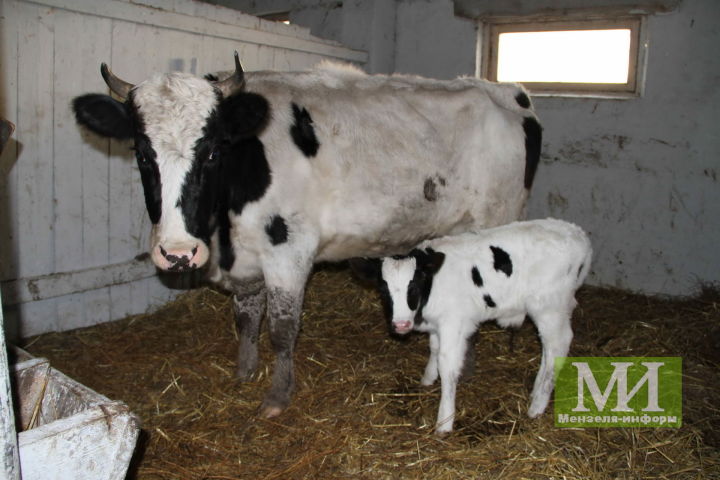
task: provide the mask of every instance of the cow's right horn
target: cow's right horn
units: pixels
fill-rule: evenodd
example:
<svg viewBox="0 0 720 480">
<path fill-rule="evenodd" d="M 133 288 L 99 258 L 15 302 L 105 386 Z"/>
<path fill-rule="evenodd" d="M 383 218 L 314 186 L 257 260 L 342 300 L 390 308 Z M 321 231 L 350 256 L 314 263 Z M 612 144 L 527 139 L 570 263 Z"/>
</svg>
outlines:
<svg viewBox="0 0 720 480">
<path fill-rule="evenodd" d="M 107 65 L 103 62 L 101 65 L 101 73 L 106 83 L 112 91 L 122 98 L 126 99 L 131 89 L 134 88 L 134 85 L 123 80 L 114 75 Z"/>
<path fill-rule="evenodd" d="M 235 72 L 227 78 L 223 80 L 214 82 L 214 85 L 222 92 L 223 96 L 227 96 L 244 85 L 244 73 L 239 60 L 239 56 L 237 51 L 234 52 L 235 68 Z"/>
</svg>

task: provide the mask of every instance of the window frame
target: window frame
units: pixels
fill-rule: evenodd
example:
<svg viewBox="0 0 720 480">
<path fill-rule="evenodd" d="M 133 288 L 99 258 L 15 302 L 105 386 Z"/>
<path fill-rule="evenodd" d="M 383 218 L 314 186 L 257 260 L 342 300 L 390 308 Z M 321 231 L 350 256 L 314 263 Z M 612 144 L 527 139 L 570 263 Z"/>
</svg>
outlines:
<svg viewBox="0 0 720 480">
<path fill-rule="evenodd" d="M 646 42 L 644 38 L 644 15 L 618 15 L 610 17 L 592 18 L 544 17 L 540 18 L 514 17 L 495 18 L 482 20 L 483 28 L 478 40 L 482 42 L 482 48 L 477 48 L 480 55 L 480 73 L 482 77 L 492 81 L 497 81 L 497 59 L 500 34 L 514 32 L 541 32 L 545 31 L 576 30 L 630 29 L 631 34 L 628 76 L 628 82 L 623 84 L 592 83 L 538 82 L 521 82 L 533 95 L 605 96 L 625 98 L 641 96 L 642 92 Z"/>
</svg>

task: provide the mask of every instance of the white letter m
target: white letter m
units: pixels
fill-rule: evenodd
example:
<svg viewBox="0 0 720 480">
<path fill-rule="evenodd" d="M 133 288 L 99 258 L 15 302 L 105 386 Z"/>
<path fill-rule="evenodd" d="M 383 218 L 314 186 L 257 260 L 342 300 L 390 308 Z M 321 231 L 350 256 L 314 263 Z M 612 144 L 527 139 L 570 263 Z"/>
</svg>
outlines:
<svg viewBox="0 0 720 480">
<path fill-rule="evenodd" d="M 573 362 L 572 365 L 576 367 L 578 372 L 578 404 L 572 411 L 581 412 L 587 412 L 591 410 L 584 405 L 584 385 L 586 384 L 597 409 L 603 411 L 606 403 L 616 383 L 617 385 L 617 406 L 610 411 L 619 412 L 630 412 L 634 410 L 628 407 L 628 403 L 637 393 L 644 384 L 648 383 L 648 405 L 641 411 L 659 412 L 664 410 L 658 406 L 658 370 L 665 362 L 640 362 L 648 370 L 628 393 L 627 386 L 627 369 L 635 363 L 629 362 L 610 362 L 614 369 L 604 392 L 601 392 L 593 374 L 586 362 Z"/>
</svg>

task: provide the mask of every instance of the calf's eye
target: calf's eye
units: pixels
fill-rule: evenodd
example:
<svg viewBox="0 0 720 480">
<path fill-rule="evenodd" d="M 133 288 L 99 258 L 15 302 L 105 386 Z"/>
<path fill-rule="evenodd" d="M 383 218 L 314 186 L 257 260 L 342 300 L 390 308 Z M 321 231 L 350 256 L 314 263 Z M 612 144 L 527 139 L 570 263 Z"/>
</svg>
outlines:
<svg viewBox="0 0 720 480">
<path fill-rule="evenodd" d="M 408 286 L 407 296 L 407 300 L 408 306 L 413 311 L 417 309 L 419 304 L 420 298 L 420 290 L 415 281 L 411 281 Z"/>
</svg>

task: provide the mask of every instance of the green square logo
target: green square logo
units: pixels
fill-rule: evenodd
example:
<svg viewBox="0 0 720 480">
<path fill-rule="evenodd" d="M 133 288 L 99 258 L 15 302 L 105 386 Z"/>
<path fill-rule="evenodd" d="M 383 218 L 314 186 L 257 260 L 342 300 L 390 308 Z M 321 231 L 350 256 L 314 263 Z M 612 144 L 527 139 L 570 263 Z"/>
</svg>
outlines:
<svg viewBox="0 0 720 480">
<path fill-rule="evenodd" d="M 678 357 L 556 357 L 555 362 L 555 427 L 680 427 L 682 423 L 682 359 Z"/>
</svg>

